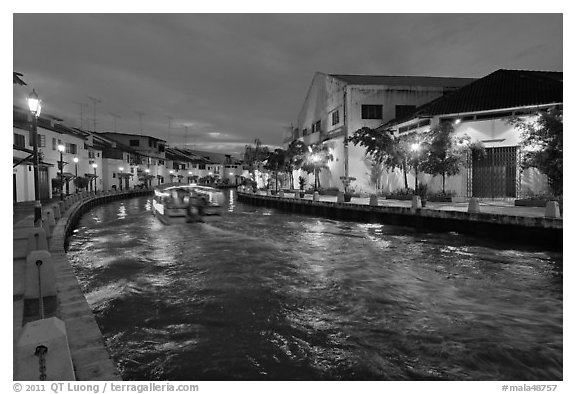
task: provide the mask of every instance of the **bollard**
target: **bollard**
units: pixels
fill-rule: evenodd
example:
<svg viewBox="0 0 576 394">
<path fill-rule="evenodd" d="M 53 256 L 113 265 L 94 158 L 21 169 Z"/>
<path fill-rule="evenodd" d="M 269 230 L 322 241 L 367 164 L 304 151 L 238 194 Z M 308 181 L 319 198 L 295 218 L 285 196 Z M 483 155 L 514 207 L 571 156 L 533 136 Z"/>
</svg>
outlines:
<svg viewBox="0 0 576 394">
<path fill-rule="evenodd" d="M 337 198 L 337 203 L 343 203 L 344 201 L 344 193 L 342 191 L 338 191 Z"/>
<path fill-rule="evenodd" d="M 313 195 L 313 196 L 312 200 L 317 202 L 317 201 L 321 200 L 319 198 L 319 192 L 317 191 L 315 191 Z"/>
<path fill-rule="evenodd" d="M 29 253 L 26 260 L 26 276 L 24 298 L 27 299 L 35 299 L 39 297 L 39 270 L 41 277 L 40 279 L 42 296 L 44 297 L 51 296 L 56 296 L 55 276 L 53 263 L 51 255 L 47 250 L 36 250 Z"/>
<path fill-rule="evenodd" d="M 412 196 L 412 209 L 415 209 L 422 208 L 421 201 L 421 200 L 420 196 Z"/>
<path fill-rule="evenodd" d="M 284 192 L 285 191 L 281 190 L 278 192 L 278 196 L 282 198 L 285 197 Z"/>
<path fill-rule="evenodd" d="M 378 196 L 375 194 L 371 194 L 370 196 L 369 205 L 372 206 L 378 206 Z"/>
<path fill-rule="evenodd" d="M 42 211 L 43 217 L 43 219 L 47 222 L 49 226 L 55 226 L 56 224 L 54 216 L 54 212 L 53 212 L 52 208 L 47 208 Z"/>
<path fill-rule="evenodd" d="M 559 203 L 556 201 L 548 201 L 546 205 L 545 214 L 545 218 L 561 218 L 559 206 Z"/>
<path fill-rule="evenodd" d="M 27 252 L 38 250 L 48 250 L 48 245 L 47 240 L 46 233 L 43 228 L 32 228 L 28 231 Z"/>
<path fill-rule="evenodd" d="M 477 198 L 470 198 L 468 208 L 468 213 L 480 213 L 479 199 Z"/>
<path fill-rule="evenodd" d="M 65 324 L 62 320 L 55 317 L 29 322 L 24 326 L 15 348 L 15 358 L 14 379 L 20 381 L 37 381 L 41 380 L 54 381 L 72 381 L 76 380 L 72 363 Z"/>
</svg>

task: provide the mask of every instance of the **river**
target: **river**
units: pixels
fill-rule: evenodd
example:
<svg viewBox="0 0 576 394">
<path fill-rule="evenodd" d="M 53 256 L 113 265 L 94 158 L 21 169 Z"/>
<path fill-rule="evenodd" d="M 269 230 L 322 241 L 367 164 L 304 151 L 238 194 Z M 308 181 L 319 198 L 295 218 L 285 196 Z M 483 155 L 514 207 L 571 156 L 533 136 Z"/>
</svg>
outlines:
<svg viewBox="0 0 576 394">
<path fill-rule="evenodd" d="M 563 319 L 562 254 L 512 246 L 451 233 L 426 233 L 406 227 L 340 221 L 294 214 L 238 203 L 232 190 L 227 195 L 226 211 L 219 222 L 163 225 L 151 214 L 151 200 L 147 196 L 98 206 L 84 215 L 69 241 L 68 255 L 123 379 L 134 380 L 563 380 Z"/>
</svg>

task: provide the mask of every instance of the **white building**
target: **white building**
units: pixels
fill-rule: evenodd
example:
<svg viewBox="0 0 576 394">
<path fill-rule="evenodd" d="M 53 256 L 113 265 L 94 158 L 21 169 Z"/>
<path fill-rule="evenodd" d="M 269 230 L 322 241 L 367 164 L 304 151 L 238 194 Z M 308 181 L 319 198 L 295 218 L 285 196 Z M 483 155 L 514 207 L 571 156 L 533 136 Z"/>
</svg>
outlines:
<svg viewBox="0 0 576 394">
<path fill-rule="evenodd" d="M 370 165 L 365 162 L 365 149 L 345 144 L 344 140 L 362 127 L 376 128 L 392 119 L 405 116 L 419 106 L 468 84 L 475 79 L 458 78 L 403 76 L 337 75 L 317 72 L 314 76 L 295 124 L 283 140 L 285 149 L 294 139 L 300 139 L 307 145 L 321 143 L 329 145 L 334 160 L 328 164 L 329 169 L 320 171 L 321 187 L 336 187 L 343 191 L 342 177 L 353 177 L 357 179 L 351 184 L 358 191 L 372 191 L 369 180 Z M 311 174 L 308 183 L 313 182 Z"/>
<path fill-rule="evenodd" d="M 548 192 L 547 178 L 534 169 L 521 170 L 520 161 L 522 153 L 520 149 L 521 134 L 509 121 L 511 117 L 520 117 L 528 121 L 535 118 L 538 112 L 552 107 L 563 108 L 563 73 L 515 70 L 499 70 L 442 98 L 417 108 L 413 113 L 403 119 L 398 119 L 382 127 L 382 132 L 392 126 L 397 136 L 412 133 L 425 133 L 440 122 L 448 121 L 453 123 L 455 136 L 468 135 L 473 142 L 480 141 L 486 148 L 486 157 L 473 159 L 469 169 L 463 169 L 459 175 L 447 178 L 446 189 L 455 192 L 456 196 L 511 198 Z M 434 191 L 441 190 L 441 178 L 419 173 L 419 181 L 427 184 Z M 398 174 L 386 173 L 383 183 L 391 189 L 403 187 Z M 413 185 L 414 176 L 410 173 L 410 184 Z"/>
</svg>

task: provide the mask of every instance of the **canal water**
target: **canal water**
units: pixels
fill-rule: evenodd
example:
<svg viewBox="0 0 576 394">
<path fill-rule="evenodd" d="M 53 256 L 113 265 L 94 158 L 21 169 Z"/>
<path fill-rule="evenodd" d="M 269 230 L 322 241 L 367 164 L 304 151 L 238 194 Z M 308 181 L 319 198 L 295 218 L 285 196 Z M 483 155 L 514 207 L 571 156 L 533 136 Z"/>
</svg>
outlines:
<svg viewBox="0 0 576 394">
<path fill-rule="evenodd" d="M 68 255 L 122 377 L 131 380 L 563 380 L 562 255 L 479 240 L 456 234 L 418 232 L 406 227 L 347 222 L 292 214 L 238 203 L 230 191 L 225 214 L 218 223 L 163 226 L 151 213 L 151 198 L 142 197 L 97 207 L 85 214 L 69 241 Z"/>
</svg>

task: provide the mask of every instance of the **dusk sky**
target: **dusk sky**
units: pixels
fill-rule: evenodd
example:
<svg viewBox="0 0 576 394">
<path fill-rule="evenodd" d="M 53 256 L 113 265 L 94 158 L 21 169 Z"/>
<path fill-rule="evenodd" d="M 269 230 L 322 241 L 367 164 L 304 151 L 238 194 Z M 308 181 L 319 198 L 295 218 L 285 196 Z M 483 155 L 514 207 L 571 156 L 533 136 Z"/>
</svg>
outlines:
<svg viewBox="0 0 576 394">
<path fill-rule="evenodd" d="M 101 100 L 96 106 L 96 131 L 113 131 L 116 116 L 116 131 L 139 134 L 142 120 L 142 134 L 165 139 L 171 144 L 188 144 L 198 149 L 240 154 L 246 145 L 258 138 L 266 145 L 281 146 L 284 129 L 294 122 L 315 72 L 351 74 L 482 77 L 500 68 L 563 71 L 563 14 L 28 14 L 13 14 L 13 70 L 22 73 L 27 86 L 14 86 L 14 105 L 25 105 L 25 98 L 34 87 L 43 101 L 43 112 L 63 118 L 68 125 L 79 128 L 81 105 L 84 113 L 83 126 L 92 131 L 93 104 L 89 97 Z"/>
</svg>

